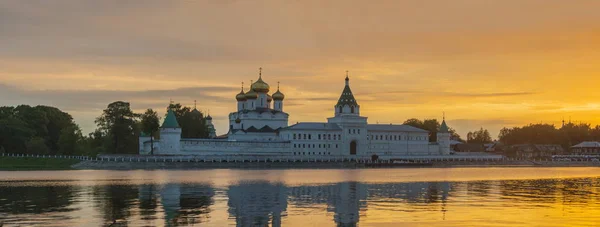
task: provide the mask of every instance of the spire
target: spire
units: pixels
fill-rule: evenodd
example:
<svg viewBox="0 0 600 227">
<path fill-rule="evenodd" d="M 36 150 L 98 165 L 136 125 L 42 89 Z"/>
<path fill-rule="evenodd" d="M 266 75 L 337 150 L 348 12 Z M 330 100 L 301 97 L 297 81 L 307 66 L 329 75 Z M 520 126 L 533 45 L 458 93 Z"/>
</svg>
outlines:
<svg viewBox="0 0 600 227">
<path fill-rule="evenodd" d="M 261 79 L 262 73 L 262 67 L 259 67 L 259 79 Z"/>
<path fill-rule="evenodd" d="M 196 109 L 197 105 L 197 103 L 195 99 L 194 101 L 194 109 Z"/>
<path fill-rule="evenodd" d="M 349 76 L 348 75 L 349 71 L 347 70 L 346 71 L 345 85 L 348 86 L 349 86 Z"/>
<path fill-rule="evenodd" d="M 166 118 L 165 118 L 161 127 L 162 128 L 180 128 L 175 115 L 172 109 L 173 108 L 168 108 L 168 110 Z"/>
<path fill-rule="evenodd" d="M 341 105 L 358 106 L 357 102 L 356 101 L 350 88 L 349 83 L 348 71 L 346 71 L 345 86 L 339 99 L 337 105 L 339 106 Z"/>
<path fill-rule="evenodd" d="M 449 130 L 447 125 L 445 121 L 445 112 L 443 112 L 443 120 L 440 127 L 439 133 L 449 133 Z"/>
</svg>

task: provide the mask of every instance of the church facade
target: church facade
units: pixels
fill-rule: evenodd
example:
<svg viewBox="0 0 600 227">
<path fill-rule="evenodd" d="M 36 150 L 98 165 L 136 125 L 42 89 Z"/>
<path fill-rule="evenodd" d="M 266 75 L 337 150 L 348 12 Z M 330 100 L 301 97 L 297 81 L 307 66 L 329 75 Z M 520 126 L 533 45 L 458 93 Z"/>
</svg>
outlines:
<svg viewBox="0 0 600 227">
<path fill-rule="evenodd" d="M 347 158 L 358 157 L 369 157 L 376 155 L 385 158 L 409 156 L 446 155 L 450 154 L 450 134 L 444 118 L 438 133 L 436 142 L 429 142 L 430 132 L 407 125 L 383 124 L 368 124 L 368 118 L 360 114 L 361 108 L 354 96 L 350 86 L 350 80 L 346 74 L 344 88 L 337 102 L 332 108 L 333 115 L 324 122 L 304 122 L 288 125 L 289 114 L 284 111 L 284 102 L 285 96 L 278 87 L 275 93 L 269 94 L 271 88 L 262 78 L 261 72 L 256 82 L 252 83 L 248 91 L 244 91 L 243 85 L 240 93 L 236 95 L 237 109 L 228 115 L 229 129 L 226 135 L 209 139 L 191 139 L 181 138 L 181 129 L 172 111 L 169 110 L 160 131 L 160 140 L 154 140 L 154 154 L 161 155 L 245 155 L 269 157 L 310 158 L 343 157 Z M 140 154 L 150 154 L 150 138 L 143 135 L 140 139 Z M 210 128 L 215 132 L 211 121 L 206 120 Z"/>
</svg>

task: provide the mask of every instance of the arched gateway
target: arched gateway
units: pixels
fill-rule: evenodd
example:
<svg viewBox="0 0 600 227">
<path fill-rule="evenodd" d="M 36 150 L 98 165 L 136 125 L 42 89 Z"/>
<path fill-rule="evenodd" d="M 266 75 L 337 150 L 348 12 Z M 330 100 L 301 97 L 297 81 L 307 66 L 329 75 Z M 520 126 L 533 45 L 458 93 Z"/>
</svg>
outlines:
<svg viewBox="0 0 600 227">
<path fill-rule="evenodd" d="M 357 151 L 357 143 L 356 141 L 352 141 L 350 144 L 350 155 L 356 155 Z"/>
</svg>

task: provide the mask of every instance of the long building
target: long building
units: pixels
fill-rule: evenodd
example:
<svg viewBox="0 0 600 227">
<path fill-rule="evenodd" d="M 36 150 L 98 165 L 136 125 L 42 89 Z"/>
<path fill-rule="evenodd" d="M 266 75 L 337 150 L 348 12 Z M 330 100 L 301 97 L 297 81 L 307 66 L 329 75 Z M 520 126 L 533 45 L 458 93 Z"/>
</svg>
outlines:
<svg viewBox="0 0 600 227">
<path fill-rule="evenodd" d="M 262 73 L 260 73 L 257 82 L 252 83 L 248 91 L 244 91 L 243 85 L 239 94 L 235 96 L 237 103 L 237 110 L 229 114 L 229 129 L 227 135 L 208 139 L 193 139 L 181 138 L 181 129 L 172 110 L 169 110 L 160 129 L 160 140 L 154 140 L 154 154 L 163 155 L 241 155 L 307 158 L 316 157 L 370 157 L 374 155 L 390 158 L 398 156 L 405 156 L 446 155 L 450 154 L 450 134 L 444 118 L 438 131 L 436 142 L 429 142 L 430 132 L 412 126 L 399 124 L 368 124 L 368 118 L 360 114 L 361 108 L 354 96 L 350 86 L 350 80 L 347 74 L 341 95 L 336 104 L 332 106 L 333 116 L 328 118 L 326 122 L 302 122 L 288 126 L 289 114 L 284 111 L 284 102 L 285 96 L 279 88 L 270 96 L 271 87 L 262 78 Z M 140 154 L 150 154 L 150 137 L 145 135 L 140 137 Z M 212 118 L 207 118 L 208 126 L 213 129 Z"/>
</svg>

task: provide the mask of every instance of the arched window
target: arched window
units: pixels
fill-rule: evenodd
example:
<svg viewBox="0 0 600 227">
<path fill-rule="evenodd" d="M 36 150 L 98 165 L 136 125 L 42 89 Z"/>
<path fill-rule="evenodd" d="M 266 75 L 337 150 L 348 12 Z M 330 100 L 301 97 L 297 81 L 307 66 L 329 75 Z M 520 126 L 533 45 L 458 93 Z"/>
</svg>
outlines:
<svg viewBox="0 0 600 227">
<path fill-rule="evenodd" d="M 342 113 L 342 106 L 339 106 L 338 110 L 339 108 L 339 113 Z"/>
<path fill-rule="evenodd" d="M 355 111 L 355 110 L 354 106 L 351 106 L 351 113 L 354 113 Z"/>
</svg>

